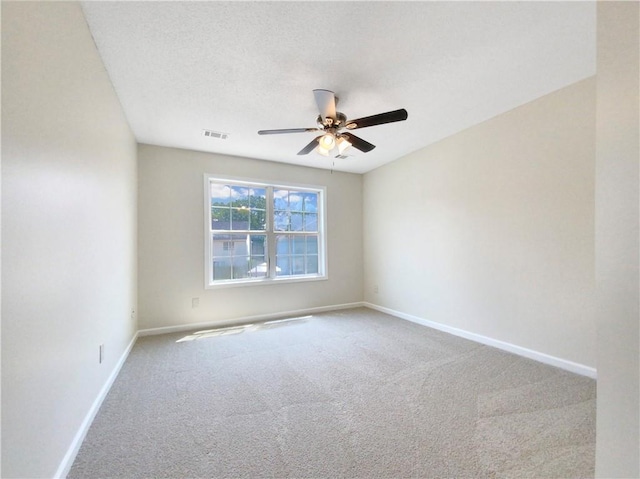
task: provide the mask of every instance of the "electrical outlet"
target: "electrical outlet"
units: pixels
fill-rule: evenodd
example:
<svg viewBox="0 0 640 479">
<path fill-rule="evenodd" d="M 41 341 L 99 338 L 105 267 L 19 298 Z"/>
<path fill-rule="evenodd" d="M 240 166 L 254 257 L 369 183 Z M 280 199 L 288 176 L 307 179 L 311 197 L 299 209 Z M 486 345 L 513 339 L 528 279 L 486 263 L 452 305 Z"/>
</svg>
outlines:
<svg viewBox="0 0 640 479">
<path fill-rule="evenodd" d="M 379 289 L 377 284 L 375 284 L 373 288 L 373 291 L 376 295 L 379 291 Z"/>
<path fill-rule="evenodd" d="M 99 347 L 99 361 L 100 365 L 103 361 L 104 359 L 104 344 L 100 344 Z"/>
<path fill-rule="evenodd" d="M 135 315 L 135 311 L 133 308 L 131 311 L 131 319 L 134 319 Z"/>
<path fill-rule="evenodd" d="M 199 305 L 199 298 L 192 298 L 192 308 L 197 308 Z"/>
</svg>

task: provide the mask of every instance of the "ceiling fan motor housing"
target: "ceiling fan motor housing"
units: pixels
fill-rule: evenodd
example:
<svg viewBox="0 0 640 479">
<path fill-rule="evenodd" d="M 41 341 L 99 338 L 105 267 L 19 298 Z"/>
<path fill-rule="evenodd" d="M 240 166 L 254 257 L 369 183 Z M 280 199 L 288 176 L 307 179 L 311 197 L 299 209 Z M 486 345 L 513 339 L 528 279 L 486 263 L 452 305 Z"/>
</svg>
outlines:
<svg viewBox="0 0 640 479">
<path fill-rule="evenodd" d="M 321 114 L 317 118 L 317 122 L 318 126 L 322 129 L 333 128 L 343 128 L 347 120 L 346 115 L 340 112 L 336 112 L 336 118 L 327 117 L 323 120 Z"/>
</svg>

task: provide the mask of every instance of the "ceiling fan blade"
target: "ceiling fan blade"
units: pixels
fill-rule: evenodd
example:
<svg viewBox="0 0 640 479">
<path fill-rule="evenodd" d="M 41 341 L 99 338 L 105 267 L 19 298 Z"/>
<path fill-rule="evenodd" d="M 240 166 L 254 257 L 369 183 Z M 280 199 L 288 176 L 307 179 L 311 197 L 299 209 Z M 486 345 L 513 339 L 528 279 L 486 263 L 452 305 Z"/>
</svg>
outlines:
<svg viewBox="0 0 640 479">
<path fill-rule="evenodd" d="M 296 154 L 299 155 L 305 155 L 311 152 L 318 144 L 319 139 L 323 136 L 319 136 L 314 139 L 301 150 Z"/>
<path fill-rule="evenodd" d="M 336 120 L 336 105 L 335 96 L 334 92 L 328 90 L 320 89 L 313 90 L 316 103 L 321 116 L 323 120 L 328 117 Z"/>
<path fill-rule="evenodd" d="M 374 149 L 376 146 L 350 133 L 342 133 L 341 136 L 347 139 L 352 145 L 354 147 L 366 153 Z"/>
<path fill-rule="evenodd" d="M 352 130 L 352 129 L 368 127 L 383 124 L 406 120 L 408 116 L 407 110 L 403 109 L 396 110 L 353 120 L 346 121 L 346 128 Z"/>
<path fill-rule="evenodd" d="M 262 130 L 258 131 L 258 135 L 280 134 L 293 133 L 301 133 L 305 132 L 318 131 L 318 128 L 296 128 L 292 129 L 280 129 L 266 130 Z"/>
</svg>

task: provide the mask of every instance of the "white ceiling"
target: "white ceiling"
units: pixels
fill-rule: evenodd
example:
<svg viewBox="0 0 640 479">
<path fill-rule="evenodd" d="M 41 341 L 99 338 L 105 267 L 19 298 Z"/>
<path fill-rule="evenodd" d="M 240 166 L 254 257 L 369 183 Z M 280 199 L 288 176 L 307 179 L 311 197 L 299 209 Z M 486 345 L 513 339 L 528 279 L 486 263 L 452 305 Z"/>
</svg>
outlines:
<svg viewBox="0 0 640 479">
<path fill-rule="evenodd" d="M 362 173 L 567 85 L 595 74 L 595 2 L 107 2 L 86 2 L 82 4 L 90 29 L 138 142 Z M 402 108 L 408 109 L 408 121 L 361 129 L 354 133 L 378 147 L 367 154 L 350 147 L 348 159 L 325 158 L 314 152 L 304 157 L 295 154 L 314 137 L 314 133 L 258 136 L 259 129 L 314 127 L 317 113 L 312 90 L 319 88 L 333 90 L 339 98 L 338 109 L 352 119 Z M 203 128 L 229 133 L 227 141 L 203 137 Z"/>
</svg>

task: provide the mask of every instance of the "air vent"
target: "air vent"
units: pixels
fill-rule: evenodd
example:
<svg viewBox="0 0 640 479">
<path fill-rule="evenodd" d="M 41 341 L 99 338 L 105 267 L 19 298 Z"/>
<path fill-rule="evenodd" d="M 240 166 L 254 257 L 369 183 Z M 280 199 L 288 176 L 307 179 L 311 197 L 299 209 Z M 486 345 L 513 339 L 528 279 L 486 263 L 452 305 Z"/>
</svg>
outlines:
<svg viewBox="0 0 640 479">
<path fill-rule="evenodd" d="M 226 133 L 210 130 L 205 130 L 207 129 L 203 130 L 203 136 L 217 139 L 221 139 L 224 140 L 228 138 L 228 133 Z"/>
<path fill-rule="evenodd" d="M 335 158 L 342 159 L 347 159 L 353 157 L 349 155 L 344 155 L 338 154 L 340 155 L 336 155 Z"/>
</svg>

